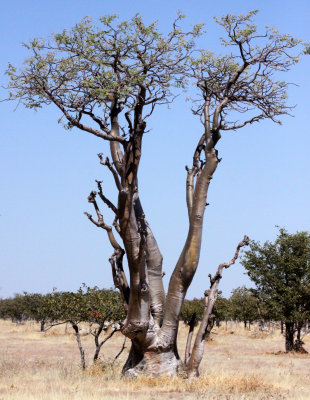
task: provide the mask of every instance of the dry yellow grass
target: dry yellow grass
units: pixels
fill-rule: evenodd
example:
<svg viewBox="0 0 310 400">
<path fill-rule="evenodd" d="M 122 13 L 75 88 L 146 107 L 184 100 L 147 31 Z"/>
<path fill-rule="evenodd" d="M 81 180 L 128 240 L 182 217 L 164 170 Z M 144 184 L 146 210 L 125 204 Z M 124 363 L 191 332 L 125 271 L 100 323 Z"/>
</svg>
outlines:
<svg viewBox="0 0 310 400">
<path fill-rule="evenodd" d="M 180 377 L 174 379 L 166 377 L 156 379 L 141 377 L 135 380 L 121 379 L 121 366 L 126 358 L 128 349 L 120 356 L 120 361 L 112 365 L 111 361 L 121 348 L 123 337 L 118 333 L 102 348 L 101 359 L 98 365 L 92 367 L 91 358 L 94 352 L 93 337 L 87 336 L 82 338 L 86 351 L 88 368 L 83 374 L 79 367 L 79 355 L 74 336 L 69 327 L 66 334 L 64 326 L 56 327 L 45 333 L 40 333 L 38 325 L 29 323 L 18 326 L 8 321 L 0 321 L 0 400 L 82 400 L 120 399 L 151 400 L 158 399 L 255 400 L 310 400 L 310 356 L 302 355 L 277 353 L 283 349 L 284 344 L 283 339 L 278 331 L 272 336 L 264 336 L 260 338 L 252 338 L 254 333 L 239 329 L 232 334 L 222 328 L 214 331 L 211 341 L 207 342 L 199 379 L 187 380 Z M 181 356 L 183 354 L 187 331 L 181 323 L 179 347 Z M 306 347 L 310 352 L 310 340 L 306 339 Z"/>
</svg>

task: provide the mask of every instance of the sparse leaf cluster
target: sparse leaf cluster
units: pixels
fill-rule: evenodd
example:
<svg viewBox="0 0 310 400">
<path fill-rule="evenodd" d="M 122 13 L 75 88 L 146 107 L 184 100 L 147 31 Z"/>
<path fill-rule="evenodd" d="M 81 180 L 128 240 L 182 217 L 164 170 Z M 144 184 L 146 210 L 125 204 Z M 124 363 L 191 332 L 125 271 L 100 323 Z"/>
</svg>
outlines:
<svg viewBox="0 0 310 400">
<path fill-rule="evenodd" d="M 193 102 L 198 105 L 193 108 L 194 113 L 200 115 L 205 126 L 206 131 L 210 131 L 215 137 L 217 131 L 233 130 L 263 119 L 270 119 L 280 124 L 279 116 L 289 113 L 291 107 L 286 105 L 288 83 L 278 79 L 280 72 L 288 71 L 293 65 L 299 61 L 299 49 L 292 53 L 293 49 L 297 48 L 301 41 L 287 34 L 279 34 L 277 30 L 267 27 L 264 33 L 259 33 L 253 19 L 257 11 L 255 10 L 244 16 L 227 15 L 215 21 L 226 30 L 226 38 L 222 39 L 222 44 L 231 51 L 225 56 L 218 56 L 211 52 L 202 49 L 199 58 L 192 58 L 192 70 L 200 92 L 198 99 Z M 237 120 L 233 120 L 234 116 Z"/>
</svg>

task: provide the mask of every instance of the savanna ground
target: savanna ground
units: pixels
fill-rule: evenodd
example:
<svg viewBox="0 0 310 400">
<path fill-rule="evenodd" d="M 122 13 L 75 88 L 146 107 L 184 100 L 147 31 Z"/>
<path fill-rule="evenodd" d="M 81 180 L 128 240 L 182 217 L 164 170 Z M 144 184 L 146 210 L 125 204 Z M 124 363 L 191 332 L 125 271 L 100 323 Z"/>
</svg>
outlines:
<svg viewBox="0 0 310 400">
<path fill-rule="evenodd" d="M 121 367 L 127 356 L 129 343 L 117 362 L 112 365 L 112 361 L 124 342 L 122 335 L 117 333 L 102 347 L 99 365 L 92 366 L 91 358 L 94 353 L 93 337 L 89 335 L 81 338 L 85 347 L 88 367 L 84 373 L 79 368 L 79 354 L 75 337 L 68 326 L 67 333 L 64 326 L 58 326 L 44 333 L 39 332 L 39 325 L 34 323 L 19 325 L 14 324 L 9 321 L 0 321 L 0 400 L 74 400 L 129 399 L 141 400 L 164 399 L 249 400 L 285 399 L 302 400 L 310 400 L 310 355 L 287 354 L 283 353 L 284 341 L 278 330 L 272 335 L 246 331 L 242 328 L 226 331 L 224 327 L 214 329 L 211 340 L 206 343 L 204 358 L 201 367 L 201 377 L 190 381 L 179 377 L 174 379 L 166 377 L 158 379 L 143 377 L 133 380 L 121 379 Z M 183 357 L 187 331 L 182 323 L 180 327 L 179 350 Z M 310 353 L 310 337 L 306 337 L 305 347 Z"/>
</svg>

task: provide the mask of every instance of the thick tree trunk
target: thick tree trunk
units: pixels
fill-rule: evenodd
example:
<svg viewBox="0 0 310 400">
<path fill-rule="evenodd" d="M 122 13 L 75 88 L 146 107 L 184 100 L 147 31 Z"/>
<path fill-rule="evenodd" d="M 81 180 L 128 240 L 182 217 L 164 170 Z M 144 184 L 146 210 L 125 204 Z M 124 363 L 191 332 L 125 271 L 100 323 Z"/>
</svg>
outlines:
<svg viewBox="0 0 310 400">
<path fill-rule="evenodd" d="M 186 241 L 178 261 L 170 279 L 162 327 L 160 333 L 160 340 L 168 349 L 174 342 L 176 337 L 181 309 L 187 290 L 195 274 L 198 264 L 200 255 L 202 235 L 203 221 L 209 185 L 218 164 L 217 152 L 213 148 L 211 152 L 206 153 L 206 163 L 199 176 L 196 183 L 192 204 L 188 205 L 190 219 L 189 222 L 189 229 Z"/>
<path fill-rule="evenodd" d="M 128 304 L 127 315 L 122 327 L 122 333 L 132 341 L 132 345 L 128 359 L 123 369 L 123 374 L 128 377 L 134 377 L 143 372 L 149 376 L 170 375 L 175 375 L 182 365 L 178 354 L 176 342 L 181 308 L 187 289 L 191 282 L 198 265 L 201 247 L 203 220 L 205 210 L 208 188 L 219 161 L 214 147 L 220 137 L 218 132 L 212 133 L 208 125 L 201 138 L 195 151 L 192 170 L 188 170 L 187 191 L 187 200 L 189 219 L 189 228 L 184 247 L 170 280 L 169 287 L 166 300 L 162 280 L 162 257 L 152 232 L 143 212 L 138 193 L 138 182 L 137 173 L 141 155 L 142 137 L 145 128 L 145 124 L 142 118 L 142 112 L 145 96 L 145 88 L 141 86 L 139 94 L 139 99 L 134 111 L 134 122 L 130 124 L 132 131 L 131 138 L 124 148 L 124 155 L 118 143 L 111 142 L 111 153 L 115 169 L 119 175 L 121 181 L 115 180 L 119 191 L 117 211 L 117 217 L 119 225 L 119 232 L 124 244 L 130 275 L 130 292 Z M 113 127 L 113 135 L 118 133 L 117 109 L 111 111 L 111 120 Z M 202 161 L 200 155 L 203 150 L 206 160 Z"/>
<path fill-rule="evenodd" d="M 123 368 L 123 376 L 130 378 L 136 377 L 142 373 L 152 377 L 156 377 L 164 375 L 175 376 L 182 368 L 182 363 L 178 353 L 176 343 L 171 349 L 162 351 L 161 347 L 143 350 L 140 345 L 134 340 L 132 340 L 132 344 L 128 358 Z"/>
<path fill-rule="evenodd" d="M 285 332 L 285 346 L 286 352 L 290 352 L 294 350 L 294 323 L 292 322 L 285 322 L 286 331 Z"/>
</svg>

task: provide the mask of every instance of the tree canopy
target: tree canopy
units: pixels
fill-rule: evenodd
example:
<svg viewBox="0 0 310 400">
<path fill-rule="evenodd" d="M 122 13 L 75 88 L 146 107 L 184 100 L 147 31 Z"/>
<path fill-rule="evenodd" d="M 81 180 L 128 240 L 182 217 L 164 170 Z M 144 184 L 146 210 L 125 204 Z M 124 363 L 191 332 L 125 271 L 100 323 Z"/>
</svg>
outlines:
<svg viewBox="0 0 310 400">
<path fill-rule="evenodd" d="M 279 233 L 276 239 L 273 243 L 268 241 L 263 244 L 253 241 L 250 244 L 250 250 L 245 251 L 243 258 L 241 262 L 245 268 L 249 277 L 256 285 L 256 295 L 259 299 L 267 308 L 271 317 L 277 320 L 281 320 L 286 323 L 286 327 L 292 331 L 296 328 L 296 324 L 305 322 L 310 316 L 310 234 L 307 232 L 297 232 L 293 234 L 288 233 L 284 228 L 280 228 Z"/>
<path fill-rule="evenodd" d="M 76 127 L 107 140 L 112 140 L 124 144 L 132 129 L 137 128 L 137 123 L 142 123 L 153 112 L 156 105 L 169 103 L 175 97 L 172 88 L 185 86 L 184 78 L 185 68 L 194 45 L 193 39 L 200 34 L 203 25 L 196 25 L 190 33 L 183 32 L 177 24 L 184 17 L 180 14 L 174 23 L 172 31 L 166 36 L 158 31 L 156 22 L 146 26 L 138 14 L 129 21 L 117 22 L 117 17 L 112 15 L 100 18 L 100 26 L 93 25 L 91 19 L 86 17 L 69 31 L 65 30 L 46 40 L 37 38 L 25 45 L 32 55 L 27 59 L 25 68 L 20 72 L 10 64 L 7 72 L 11 79 L 10 88 L 10 98 L 19 98 L 27 108 L 37 108 L 53 103 L 59 108 L 65 121 L 65 128 Z M 112 133 L 109 126 L 110 114 L 118 115 L 121 111 L 129 125 L 130 130 Z M 137 118 L 143 107 L 147 108 L 147 113 L 138 122 Z M 134 121 L 129 119 L 135 110 Z M 93 122 L 96 127 L 91 126 L 85 121 Z"/>
<path fill-rule="evenodd" d="M 232 315 L 234 319 L 242 320 L 246 324 L 247 321 L 251 322 L 255 320 L 259 319 L 258 310 L 258 299 L 253 295 L 252 291 L 244 286 L 237 288 L 233 290 L 231 296 L 230 295 L 231 309 Z"/>
</svg>

